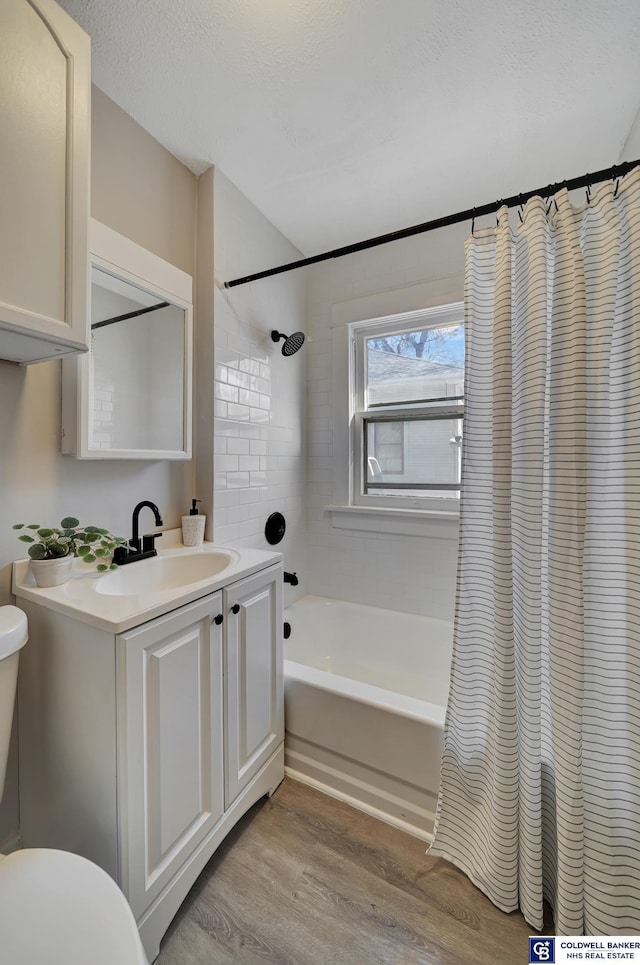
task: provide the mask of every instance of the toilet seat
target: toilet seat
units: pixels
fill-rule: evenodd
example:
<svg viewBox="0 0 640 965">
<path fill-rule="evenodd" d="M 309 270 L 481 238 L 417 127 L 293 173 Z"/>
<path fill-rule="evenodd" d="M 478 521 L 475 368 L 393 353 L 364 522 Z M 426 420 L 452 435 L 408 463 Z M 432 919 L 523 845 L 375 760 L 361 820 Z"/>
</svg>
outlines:
<svg viewBox="0 0 640 965">
<path fill-rule="evenodd" d="M 50 965 L 148 965 L 131 910 L 118 886 L 101 868 L 89 861 L 72 853 L 48 849 L 29 849 L 15 852 L 0 860 L 0 958 L 3 965 L 34 965 L 45 962 Z"/>
</svg>

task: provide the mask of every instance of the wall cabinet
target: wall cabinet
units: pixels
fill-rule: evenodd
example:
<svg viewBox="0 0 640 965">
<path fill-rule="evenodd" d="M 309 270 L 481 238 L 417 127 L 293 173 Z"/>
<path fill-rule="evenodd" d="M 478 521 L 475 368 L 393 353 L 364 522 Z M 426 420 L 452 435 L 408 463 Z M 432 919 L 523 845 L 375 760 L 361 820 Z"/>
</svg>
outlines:
<svg viewBox="0 0 640 965">
<path fill-rule="evenodd" d="M 0 358 L 30 363 L 88 349 L 87 306 L 89 181 L 90 37 L 52 0 L 2 0 L 0 7 L 0 247 Z"/>
<path fill-rule="evenodd" d="M 192 379 L 193 277 L 93 218 L 90 222 L 91 296 L 89 305 L 91 345 L 87 353 L 66 357 L 62 363 L 62 452 L 80 459 L 191 459 L 192 450 Z"/>
<path fill-rule="evenodd" d="M 282 568 L 279 563 L 124 633 L 113 635 L 22 599 L 18 601 L 29 617 L 30 639 L 21 663 L 19 708 L 21 825 L 25 847 L 56 847 L 80 853 L 104 867 L 121 886 L 133 910 L 150 962 L 157 956 L 160 939 L 200 871 L 231 828 L 256 800 L 275 789 L 283 777 Z"/>
</svg>

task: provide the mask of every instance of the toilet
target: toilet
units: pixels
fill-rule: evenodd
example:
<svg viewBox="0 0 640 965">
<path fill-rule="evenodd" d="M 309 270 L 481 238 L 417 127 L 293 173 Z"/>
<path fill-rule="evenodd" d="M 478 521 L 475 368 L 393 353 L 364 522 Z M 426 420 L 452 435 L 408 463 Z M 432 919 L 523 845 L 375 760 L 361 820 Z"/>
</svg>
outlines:
<svg viewBox="0 0 640 965">
<path fill-rule="evenodd" d="M 56 965 L 148 965 L 132 913 L 122 893 L 110 876 L 95 864 L 75 854 L 58 850 L 34 848 L 22 850 L 0 857 L 0 959 L 3 965 L 32 965 L 39 962 Z M 20 649 L 28 640 L 27 617 L 18 607 L 0 605 L 0 800 L 3 792 L 12 723 Z"/>
</svg>

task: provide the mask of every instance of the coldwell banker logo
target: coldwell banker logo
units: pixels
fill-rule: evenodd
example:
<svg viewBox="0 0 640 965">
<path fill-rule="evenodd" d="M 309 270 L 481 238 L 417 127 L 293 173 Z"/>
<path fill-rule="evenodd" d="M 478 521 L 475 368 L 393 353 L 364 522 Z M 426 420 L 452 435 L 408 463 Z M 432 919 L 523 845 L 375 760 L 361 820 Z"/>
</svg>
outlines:
<svg viewBox="0 0 640 965">
<path fill-rule="evenodd" d="M 534 963 L 546 963 L 546 965 L 555 965 L 555 940 L 553 937 L 549 938 L 545 937 L 529 937 L 529 961 L 530 965 L 534 965 Z"/>
</svg>

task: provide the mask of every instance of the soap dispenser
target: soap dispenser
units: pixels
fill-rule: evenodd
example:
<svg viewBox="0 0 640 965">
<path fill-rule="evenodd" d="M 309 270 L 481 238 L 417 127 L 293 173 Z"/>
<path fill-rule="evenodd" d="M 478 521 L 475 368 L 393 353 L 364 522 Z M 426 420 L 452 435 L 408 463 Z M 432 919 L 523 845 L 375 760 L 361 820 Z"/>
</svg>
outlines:
<svg viewBox="0 0 640 965">
<path fill-rule="evenodd" d="M 203 542 L 206 516 L 198 513 L 197 503 L 201 502 L 201 500 L 194 498 L 188 515 L 182 516 L 182 537 L 183 545 L 188 546 L 201 546 Z"/>
</svg>

